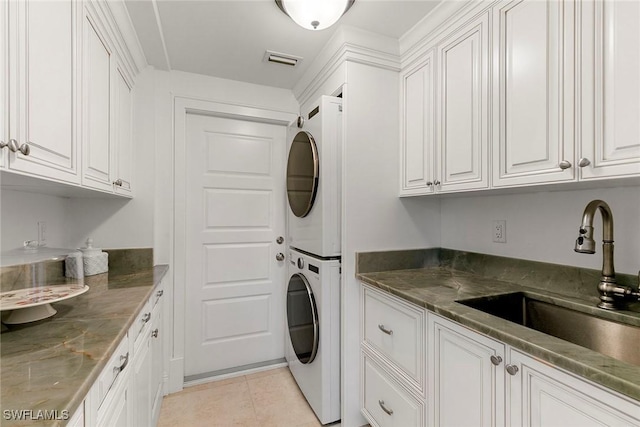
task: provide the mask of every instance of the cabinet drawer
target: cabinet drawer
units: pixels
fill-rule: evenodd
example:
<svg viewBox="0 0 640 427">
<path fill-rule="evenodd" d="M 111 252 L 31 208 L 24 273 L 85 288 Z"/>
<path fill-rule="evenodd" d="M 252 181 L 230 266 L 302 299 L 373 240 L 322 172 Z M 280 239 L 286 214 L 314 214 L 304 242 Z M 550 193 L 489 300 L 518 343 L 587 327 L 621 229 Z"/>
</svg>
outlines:
<svg viewBox="0 0 640 427">
<path fill-rule="evenodd" d="M 362 353 L 363 379 L 363 392 L 362 413 L 372 425 L 384 427 L 391 426 L 399 427 L 410 426 L 425 426 L 425 407 L 423 402 L 413 396 L 377 364 L 364 353 Z"/>
<path fill-rule="evenodd" d="M 425 354 L 424 350 L 425 346 L 425 311 L 417 307 L 364 285 L 363 320 L 363 329 L 362 334 L 364 343 L 378 352 L 416 383 L 419 390 L 423 391 L 423 379 Z"/>
<path fill-rule="evenodd" d="M 129 330 L 129 335 L 132 342 L 137 344 L 139 335 L 146 326 L 150 325 L 151 319 L 151 315 L 153 299 L 153 295 L 150 300 L 147 301 L 134 321 L 132 325 Z"/>
<path fill-rule="evenodd" d="M 97 394 L 98 407 L 101 406 L 110 389 L 112 388 L 118 377 L 126 367 L 129 361 L 129 341 L 126 335 L 118 346 L 114 353 L 98 378 L 96 385 L 98 390 Z"/>
</svg>

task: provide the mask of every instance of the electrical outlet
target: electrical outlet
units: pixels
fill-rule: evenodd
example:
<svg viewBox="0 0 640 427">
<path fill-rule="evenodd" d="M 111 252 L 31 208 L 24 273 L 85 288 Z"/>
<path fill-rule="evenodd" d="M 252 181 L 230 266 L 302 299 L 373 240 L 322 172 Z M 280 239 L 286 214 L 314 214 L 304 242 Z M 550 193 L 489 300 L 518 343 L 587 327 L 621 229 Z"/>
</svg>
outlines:
<svg viewBox="0 0 640 427">
<path fill-rule="evenodd" d="M 41 221 L 37 223 L 38 229 L 38 246 L 45 246 L 46 244 L 46 223 L 45 221 Z"/>
<path fill-rule="evenodd" d="M 493 242 L 502 243 L 506 243 L 506 220 L 493 220 L 493 226 L 492 230 L 493 234 Z"/>
</svg>

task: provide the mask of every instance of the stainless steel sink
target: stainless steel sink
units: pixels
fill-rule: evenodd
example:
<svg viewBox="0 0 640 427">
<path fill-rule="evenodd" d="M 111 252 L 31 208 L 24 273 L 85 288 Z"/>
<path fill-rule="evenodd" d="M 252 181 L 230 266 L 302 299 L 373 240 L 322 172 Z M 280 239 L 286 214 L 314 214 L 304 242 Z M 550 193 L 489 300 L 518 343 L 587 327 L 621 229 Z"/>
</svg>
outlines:
<svg viewBox="0 0 640 427">
<path fill-rule="evenodd" d="M 600 353 L 631 364 L 640 366 L 640 327 L 628 325 L 548 303 L 534 298 L 524 293 L 513 293 L 458 301 L 457 302 L 487 313 L 559 338 L 590 349 Z"/>
</svg>

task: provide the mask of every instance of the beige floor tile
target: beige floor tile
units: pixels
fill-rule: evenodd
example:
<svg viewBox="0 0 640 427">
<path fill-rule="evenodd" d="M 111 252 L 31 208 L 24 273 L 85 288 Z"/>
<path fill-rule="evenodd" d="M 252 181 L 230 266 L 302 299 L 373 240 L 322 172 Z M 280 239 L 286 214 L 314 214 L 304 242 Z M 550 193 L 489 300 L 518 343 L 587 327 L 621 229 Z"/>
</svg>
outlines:
<svg viewBox="0 0 640 427">
<path fill-rule="evenodd" d="M 245 376 L 237 376 L 239 377 L 234 377 L 226 379 L 214 381 L 184 388 L 180 393 L 187 393 L 200 391 L 227 385 L 230 384 L 245 382 L 246 380 Z"/>
<path fill-rule="evenodd" d="M 289 371 L 288 367 L 280 367 L 282 368 L 271 369 L 250 374 L 245 376 L 247 380 L 269 376 L 282 373 L 285 372 L 289 372 Z"/>
</svg>

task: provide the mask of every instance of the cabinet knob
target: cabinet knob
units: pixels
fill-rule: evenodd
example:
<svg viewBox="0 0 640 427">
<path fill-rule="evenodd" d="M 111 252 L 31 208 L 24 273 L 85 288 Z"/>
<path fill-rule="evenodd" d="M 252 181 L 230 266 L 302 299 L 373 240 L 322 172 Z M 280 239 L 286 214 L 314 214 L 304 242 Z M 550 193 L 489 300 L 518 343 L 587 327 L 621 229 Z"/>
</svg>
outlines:
<svg viewBox="0 0 640 427">
<path fill-rule="evenodd" d="M 433 185 L 437 186 L 441 184 L 442 183 L 438 180 L 435 180 L 433 183 Z"/>
<path fill-rule="evenodd" d="M 11 152 L 15 152 L 14 153 L 18 151 L 19 147 L 17 140 L 11 138 L 7 144 L 7 146 Z"/>
<path fill-rule="evenodd" d="M 145 313 L 141 320 L 142 323 L 147 323 L 151 318 L 151 313 Z"/>
<path fill-rule="evenodd" d="M 509 374 L 513 376 L 517 374 L 519 370 L 519 369 L 516 365 L 512 365 L 510 364 L 506 366 L 506 370 Z"/>
<path fill-rule="evenodd" d="M 156 329 L 152 331 L 151 335 L 153 338 L 157 338 L 158 336 L 159 330 L 157 327 Z"/>
<path fill-rule="evenodd" d="M 433 182 L 429 181 L 428 182 L 427 180 L 426 185 L 429 187 L 433 185 Z"/>
<path fill-rule="evenodd" d="M 389 415 L 392 415 L 394 411 L 388 408 L 387 408 L 383 400 L 379 400 L 379 402 L 378 402 L 380 406 L 383 410 L 383 411 Z"/>
<path fill-rule="evenodd" d="M 502 362 L 502 358 L 499 356 L 492 355 L 490 358 L 491 361 L 493 365 L 497 366 L 498 365 Z"/>
<path fill-rule="evenodd" d="M 559 163 L 560 170 L 561 169 L 563 170 L 571 168 L 572 165 L 569 161 L 565 160 L 564 160 Z"/>
<path fill-rule="evenodd" d="M 159 290 L 158 292 L 157 290 L 156 296 L 158 297 L 162 297 L 162 296 L 164 292 L 164 290 Z"/>
<path fill-rule="evenodd" d="M 285 257 L 283 253 L 278 253 L 276 256 L 276 260 L 278 261 L 282 261 L 286 258 Z"/>
<path fill-rule="evenodd" d="M 284 242 L 284 238 L 282 236 L 278 236 L 280 237 L 277 237 L 276 242 L 278 244 L 282 244 Z"/>
<path fill-rule="evenodd" d="M 118 179 L 112 183 L 115 184 L 113 185 L 120 186 L 120 188 L 123 184 L 123 183 L 122 179 Z"/>
<path fill-rule="evenodd" d="M 579 161 L 578 166 L 582 168 L 587 166 L 591 164 L 590 160 L 587 158 L 581 158 Z"/>
<path fill-rule="evenodd" d="M 28 143 L 23 143 L 18 149 L 24 156 L 28 156 L 30 153 L 30 147 Z"/>
<path fill-rule="evenodd" d="M 0 140 L 0 149 L 2 149 L 6 147 L 8 147 L 9 143 L 8 143 L 4 141 Z"/>
<path fill-rule="evenodd" d="M 392 335 L 393 333 L 393 331 L 389 329 L 388 328 L 387 330 L 383 324 L 379 324 L 378 327 L 382 332 L 388 335 Z"/>
</svg>

